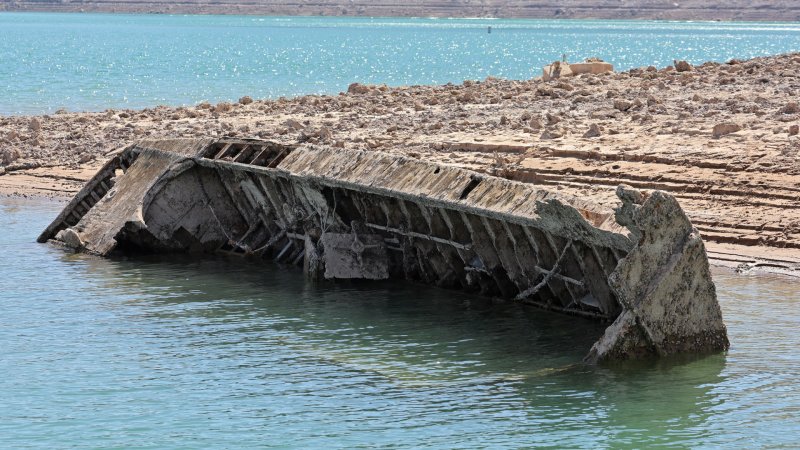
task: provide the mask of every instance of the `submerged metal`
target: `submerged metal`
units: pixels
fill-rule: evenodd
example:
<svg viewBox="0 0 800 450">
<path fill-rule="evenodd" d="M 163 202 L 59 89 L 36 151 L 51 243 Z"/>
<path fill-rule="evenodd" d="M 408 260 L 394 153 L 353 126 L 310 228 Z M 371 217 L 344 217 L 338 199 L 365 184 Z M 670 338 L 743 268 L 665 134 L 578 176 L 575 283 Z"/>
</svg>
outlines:
<svg viewBox="0 0 800 450">
<path fill-rule="evenodd" d="M 722 351 L 729 346 L 703 243 L 674 198 L 660 191 L 642 192 L 621 186 L 617 192 L 622 202 L 614 212 L 575 198 L 566 198 L 527 184 L 394 155 L 314 146 L 286 146 L 266 141 L 244 140 L 178 139 L 142 141 L 124 150 L 107 163 L 39 237 L 40 242 L 53 241 L 80 251 L 100 255 L 133 249 L 162 252 L 221 252 L 301 266 L 310 277 L 333 279 L 374 279 L 399 278 L 514 300 L 565 313 L 613 322 L 585 358 L 590 363 L 678 353 Z"/>
</svg>

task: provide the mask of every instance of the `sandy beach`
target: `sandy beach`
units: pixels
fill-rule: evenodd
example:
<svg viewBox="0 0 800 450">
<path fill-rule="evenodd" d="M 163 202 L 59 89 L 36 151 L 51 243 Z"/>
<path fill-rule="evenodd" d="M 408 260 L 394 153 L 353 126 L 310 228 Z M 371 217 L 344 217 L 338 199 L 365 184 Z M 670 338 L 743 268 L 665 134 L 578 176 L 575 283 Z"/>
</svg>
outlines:
<svg viewBox="0 0 800 450">
<path fill-rule="evenodd" d="M 800 169 L 799 105 L 796 98 L 800 53 L 724 63 L 708 63 L 694 67 L 683 64 L 664 68 L 646 67 L 620 73 L 584 75 L 545 82 L 538 78 L 519 81 L 493 79 L 466 81 L 458 85 L 395 87 L 353 84 L 334 96 L 314 95 L 288 99 L 255 100 L 245 96 L 235 103 L 81 113 L 61 112 L 52 115 L 0 117 L 0 194 L 7 196 L 43 196 L 63 198 L 75 192 L 111 153 L 144 137 L 191 137 L 206 136 L 268 139 L 284 143 L 313 143 L 402 154 L 530 183 L 611 206 L 617 202 L 613 189 L 621 183 L 644 189 L 660 189 L 674 194 L 707 241 L 724 254 L 726 246 L 749 247 L 754 254 L 798 261 Z"/>
</svg>

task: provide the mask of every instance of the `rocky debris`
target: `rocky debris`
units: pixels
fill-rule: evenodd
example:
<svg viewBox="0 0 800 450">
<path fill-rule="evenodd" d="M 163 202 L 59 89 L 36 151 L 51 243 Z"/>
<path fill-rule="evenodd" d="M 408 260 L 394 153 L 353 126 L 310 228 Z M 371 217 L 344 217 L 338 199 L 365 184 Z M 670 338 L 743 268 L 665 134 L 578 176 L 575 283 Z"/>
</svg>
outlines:
<svg viewBox="0 0 800 450">
<path fill-rule="evenodd" d="M 540 140 L 547 140 L 556 139 L 560 138 L 564 136 L 564 133 L 560 130 L 553 128 L 549 129 L 546 129 L 540 136 Z"/>
<path fill-rule="evenodd" d="M 444 2 L 399 2 L 395 0 L 349 0 L 290 2 L 243 2 L 239 0 L 221 0 L 198 2 L 173 2 L 158 0 L 144 2 L 133 0 L 98 1 L 36 0 L 8 0 L 1 4 L 5 10 L 57 11 L 62 12 L 163 13 L 174 14 L 239 14 L 285 16 L 323 16 L 400 17 L 443 17 L 466 18 L 497 16 L 509 19 L 526 19 L 659 20 L 786 22 L 799 22 L 800 17 L 795 0 L 743 1 L 724 2 L 704 0 L 659 1 L 652 0 L 588 2 L 584 0 L 542 0 L 534 2 L 519 3 L 461 0 L 452 0 Z"/>
<path fill-rule="evenodd" d="M 627 111 L 633 107 L 634 105 L 633 103 L 623 99 L 616 99 L 613 103 L 613 108 L 623 112 Z"/>
<path fill-rule="evenodd" d="M 253 101 L 252 97 L 248 96 L 242 96 L 238 101 L 239 104 L 244 105 L 248 105 L 252 103 L 253 103 Z"/>
<path fill-rule="evenodd" d="M 220 102 L 215 106 L 213 107 L 213 111 L 217 113 L 225 113 L 229 112 L 233 109 L 233 105 L 231 103 L 225 102 Z"/>
<path fill-rule="evenodd" d="M 291 130 L 300 130 L 304 128 L 303 124 L 302 124 L 298 121 L 294 119 L 288 119 L 282 124 L 286 127 Z"/>
<path fill-rule="evenodd" d="M 741 126 L 737 124 L 733 123 L 721 123 L 714 126 L 712 133 L 712 135 L 716 138 L 733 133 L 737 132 L 741 130 Z"/>
<path fill-rule="evenodd" d="M 361 84 L 356 82 L 349 85 L 347 91 L 348 94 L 366 94 L 371 92 L 372 88 L 368 85 Z"/>
<path fill-rule="evenodd" d="M 19 159 L 21 155 L 17 149 L 13 148 L 0 148 L 0 164 L 7 166 L 13 163 Z"/>
<path fill-rule="evenodd" d="M 581 136 L 584 138 L 589 138 L 598 137 L 601 135 L 601 131 L 598 125 L 593 123 L 592 125 L 591 123 L 589 130 L 588 130 Z"/>
<path fill-rule="evenodd" d="M 561 120 L 558 116 L 553 114 L 547 113 L 546 116 L 546 122 L 548 126 L 554 125 L 560 122 Z"/>
<path fill-rule="evenodd" d="M 788 103 L 785 106 L 780 109 L 780 113 L 785 114 L 796 114 L 796 113 L 800 112 L 800 105 L 798 105 L 798 102 L 792 101 Z"/>
<path fill-rule="evenodd" d="M 29 122 L 28 127 L 30 131 L 34 133 L 38 133 L 41 130 L 42 126 L 40 120 L 36 117 L 32 117 Z"/>
<path fill-rule="evenodd" d="M 331 141 L 333 136 L 332 131 L 327 127 L 323 126 L 318 128 L 309 128 L 301 132 L 301 136 L 299 139 L 300 142 L 321 142 L 323 143 Z"/>
<path fill-rule="evenodd" d="M 598 58 L 587 58 L 584 62 L 576 63 L 568 63 L 565 61 L 556 61 L 542 68 L 542 80 L 548 81 L 565 77 L 571 77 L 586 74 L 593 74 L 593 75 L 613 72 L 613 66 L 609 63 L 607 63 Z M 574 89 L 571 85 L 559 83 L 556 87 L 562 89 L 570 91 Z"/>
<path fill-rule="evenodd" d="M 693 70 L 693 66 L 691 64 L 684 60 L 675 60 L 674 63 L 675 70 L 678 72 L 686 72 L 691 71 Z"/>
</svg>

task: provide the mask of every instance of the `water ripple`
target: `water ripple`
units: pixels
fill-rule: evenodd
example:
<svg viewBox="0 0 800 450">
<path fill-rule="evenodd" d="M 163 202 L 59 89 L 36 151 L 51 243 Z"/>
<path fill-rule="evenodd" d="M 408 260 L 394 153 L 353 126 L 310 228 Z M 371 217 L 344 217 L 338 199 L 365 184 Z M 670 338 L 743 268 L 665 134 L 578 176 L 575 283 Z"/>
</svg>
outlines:
<svg viewBox="0 0 800 450">
<path fill-rule="evenodd" d="M 74 255 L 33 243 L 34 235 L 57 212 L 57 204 L 0 200 L 0 245 L 3 249 L 0 271 L 0 448 L 132 447 L 151 448 L 221 447 L 348 448 L 584 447 L 601 448 L 669 446 L 694 447 L 791 446 L 796 442 L 800 420 L 800 391 L 797 387 L 800 315 L 794 306 L 800 287 L 781 278 L 751 277 L 716 271 L 716 281 L 733 346 L 727 355 L 600 368 L 582 366 L 579 359 L 603 327 L 514 305 L 494 305 L 471 296 L 419 286 L 393 283 L 307 284 L 300 273 L 224 259 L 143 258 L 110 260 Z"/>
</svg>

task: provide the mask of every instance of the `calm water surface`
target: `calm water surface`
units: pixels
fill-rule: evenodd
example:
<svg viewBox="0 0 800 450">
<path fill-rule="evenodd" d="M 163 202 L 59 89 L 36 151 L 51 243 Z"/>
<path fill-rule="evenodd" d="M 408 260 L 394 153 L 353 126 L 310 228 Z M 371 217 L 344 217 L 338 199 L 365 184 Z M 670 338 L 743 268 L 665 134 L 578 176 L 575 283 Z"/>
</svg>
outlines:
<svg viewBox="0 0 800 450">
<path fill-rule="evenodd" d="M 709 60 L 721 61 L 800 50 L 800 23 L 739 23 L 620 21 L 419 19 L 220 16 L 12 13 L 0 13 L 0 114 L 35 114 L 66 108 L 70 110 L 102 110 L 108 108 L 193 104 L 203 101 L 235 100 L 246 94 L 256 98 L 315 93 L 339 93 L 354 81 L 400 85 L 446 83 L 492 76 L 521 79 L 540 75 L 542 66 L 567 54 L 571 61 L 596 56 L 611 62 L 619 69 L 651 65 L 663 67 L 677 58 L 697 63 Z"/>
<path fill-rule="evenodd" d="M 717 271 L 715 276 L 732 343 L 730 353 L 696 360 L 653 363 L 613 368 L 589 368 L 579 362 L 602 326 L 514 305 L 491 305 L 481 298 L 419 286 L 388 283 L 313 286 L 298 272 L 228 260 L 150 259 L 110 260 L 70 254 L 32 241 L 60 208 L 53 202 L 0 199 L 0 448 L 364 448 L 514 448 L 535 446 L 609 448 L 640 448 L 658 445 L 718 448 L 794 447 L 800 439 L 800 333 L 800 286 L 781 278 L 745 277 Z"/>
</svg>

